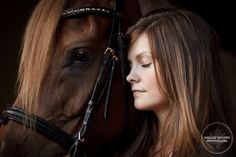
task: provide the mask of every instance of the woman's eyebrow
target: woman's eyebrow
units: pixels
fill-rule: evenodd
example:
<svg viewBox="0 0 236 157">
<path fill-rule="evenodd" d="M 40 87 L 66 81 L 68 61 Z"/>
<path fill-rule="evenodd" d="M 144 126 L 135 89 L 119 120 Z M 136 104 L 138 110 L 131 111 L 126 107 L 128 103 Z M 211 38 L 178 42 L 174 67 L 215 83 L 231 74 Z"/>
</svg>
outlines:
<svg viewBox="0 0 236 157">
<path fill-rule="evenodd" d="M 151 57 L 150 52 L 148 51 L 142 51 L 144 52 L 139 53 L 136 57 L 137 60 L 141 60 L 142 58 L 148 56 L 146 57 Z"/>
<path fill-rule="evenodd" d="M 144 51 L 140 53 L 136 56 L 133 58 L 139 61 L 145 56 L 150 57 L 151 57 L 150 52 L 148 51 Z M 133 60 L 128 57 L 127 59 L 130 64 L 132 61 Z"/>
</svg>

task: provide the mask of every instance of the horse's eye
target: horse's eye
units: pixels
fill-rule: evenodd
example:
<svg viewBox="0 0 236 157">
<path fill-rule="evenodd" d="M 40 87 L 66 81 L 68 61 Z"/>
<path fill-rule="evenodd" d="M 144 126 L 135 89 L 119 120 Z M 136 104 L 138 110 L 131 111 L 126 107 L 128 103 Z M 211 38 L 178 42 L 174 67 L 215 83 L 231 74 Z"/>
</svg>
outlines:
<svg viewBox="0 0 236 157">
<path fill-rule="evenodd" d="M 88 62 L 90 58 L 90 53 L 84 48 L 77 48 L 75 49 L 74 49 L 72 53 L 72 57 L 73 61 L 77 62 L 84 63 Z"/>
</svg>

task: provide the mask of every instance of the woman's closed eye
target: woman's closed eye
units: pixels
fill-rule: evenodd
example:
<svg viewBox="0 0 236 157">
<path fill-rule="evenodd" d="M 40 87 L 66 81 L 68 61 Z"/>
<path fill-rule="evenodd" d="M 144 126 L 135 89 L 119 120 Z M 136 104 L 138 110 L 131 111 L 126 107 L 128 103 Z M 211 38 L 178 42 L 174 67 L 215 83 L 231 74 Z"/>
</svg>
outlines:
<svg viewBox="0 0 236 157">
<path fill-rule="evenodd" d="M 149 63 L 142 64 L 141 66 L 145 68 L 149 67 L 152 63 L 149 62 Z"/>
</svg>

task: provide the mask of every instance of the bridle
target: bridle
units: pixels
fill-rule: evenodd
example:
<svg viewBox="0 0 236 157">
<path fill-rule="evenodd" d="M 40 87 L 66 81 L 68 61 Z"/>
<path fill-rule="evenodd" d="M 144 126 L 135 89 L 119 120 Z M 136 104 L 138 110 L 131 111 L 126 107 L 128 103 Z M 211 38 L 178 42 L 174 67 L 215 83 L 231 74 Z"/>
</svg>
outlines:
<svg viewBox="0 0 236 157">
<path fill-rule="evenodd" d="M 62 19 L 74 18 L 81 17 L 89 15 L 94 15 L 99 16 L 108 17 L 112 18 L 112 25 L 109 38 L 106 49 L 104 53 L 103 58 L 91 97 L 90 97 L 82 123 L 78 132 L 74 135 L 70 135 L 59 128 L 51 124 L 45 120 L 39 117 L 32 114 L 26 114 L 21 108 L 8 107 L 5 109 L 3 111 L 0 118 L 0 124 L 5 125 L 10 120 L 30 128 L 30 121 L 33 121 L 35 125 L 35 130 L 46 137 L 55 142 L 59 144 L 67 150 L 70 155 L 74 157 L 78 152 L 78 146 L 85 140 L 85 136 L 91 116 L 102 97 L 105 97 L 105 101 L 104 118 L 107 119 L 108 117 L 107 111 L 108 109 L 108 103 L 114 71 L 116 63 L 120 60 L 120 68 L 122 77 L 123 95 L 123 100 L 126 108 L 124 112 L 127 112 L 127 108 L 128 96 L 127 84 L 125 80 L 126 74 L 127 74 L 126 69 L 127 64 L 126 61 L 126 57 L 124 52 L 127 47 L 125 40 L 125 36 L 121 32 L 121 12 L 122 0 L 116 0 L 114 5 L 114 9 L 105 8 L 99 7 L 88 7 L 78 8 L 66 10 L 62 13 Z M 124 130 L 127 126 L 126 117 L 124 119 Z M 118 52 L 119 58 L 117 55 L 115 52 Z M 123 115 L 127 116 L 127 113 Z"/>
</svg>

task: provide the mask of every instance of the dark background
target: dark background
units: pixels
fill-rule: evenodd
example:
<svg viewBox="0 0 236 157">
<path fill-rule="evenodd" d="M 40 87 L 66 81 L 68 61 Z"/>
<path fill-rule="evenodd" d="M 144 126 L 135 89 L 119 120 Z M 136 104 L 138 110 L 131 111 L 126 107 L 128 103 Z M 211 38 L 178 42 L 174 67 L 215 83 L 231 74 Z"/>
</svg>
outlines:
<svg viewBox="0 0 236 157">
<path fill-rule="evenodd" d="M 20 49 L 21 40 L 27 20 L 31 13 L 38 0 L 26 0 L 22 1 L 16 0 L 9 1 L 1 1 L 0 18 L 0 50 L 1 54 L 0 59 L 0 109 L 7 104 L 11 104 L 14 100 L 16 89 L 15 81 L 16 81 L 19 58 L 18 54 Z M 211 24 L 218 34 L 223 45 L 228 54 L 232 56 L 236 56 L 236 35 L 235 12 L 236 12 L 233 4 L 233 0 L 216 1 L 212 0 L 178 0 L 173 4 L 185 7 L 193 10 L 198 13 Z"/>
<path fill-rule="evenodd" d="M 26 23 L 29 16 L 37 2 L 37 0 L 22 0 L 24 1 L 16 0 L 9 1 L 1 1 L 0 18 L 0 110 L 4 105 L 13 103 L 15 97 L 16 89 L 16 81 L 19 59 L 19 53 L 21 45 L 21 41 Z"/>
</svg>

